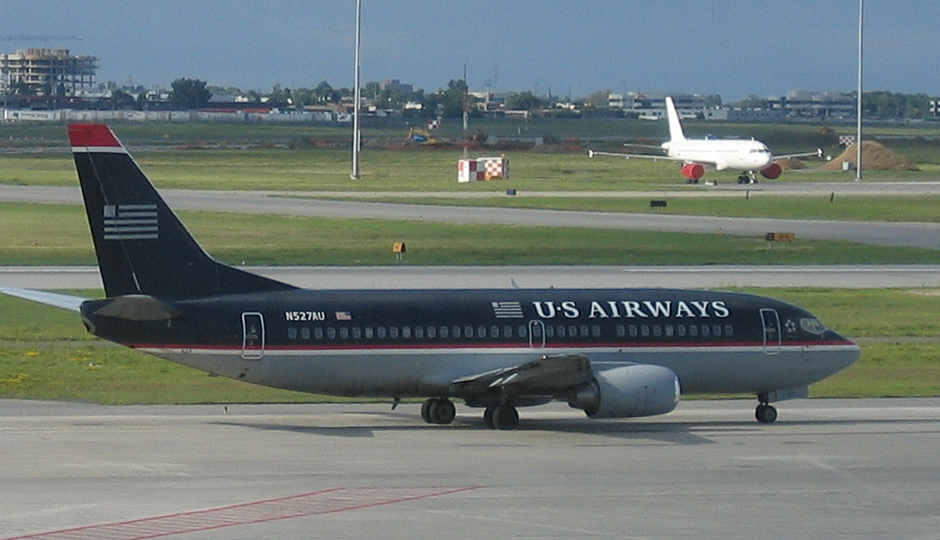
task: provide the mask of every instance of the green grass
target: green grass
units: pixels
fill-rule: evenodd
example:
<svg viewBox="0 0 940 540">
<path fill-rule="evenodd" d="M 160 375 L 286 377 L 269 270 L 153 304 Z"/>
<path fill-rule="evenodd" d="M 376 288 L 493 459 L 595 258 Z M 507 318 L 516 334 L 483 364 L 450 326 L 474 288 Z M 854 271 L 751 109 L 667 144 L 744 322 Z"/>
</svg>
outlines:
<svg viewBox="0 0 940 540">
<path fill-rule="evenodd" d="M 590 159 L 586 154 L 558 154 L 531 152 L 475 151 L 470 155 L 505 154 L 510 160 L 511 180 L 457 184 L 456 164 L 463 154 L 458 150 L 383 150 L 367 148 L 361 154 L 362 178 L 354 181 L 349 178 L 351 167 L 350 150 L 345 148 L 301 150 L 270 148 L 183 150 L 133 150 L 134 157 L 159 188 L 221 189 L 230 190 L 345 191 L 502 192 L 510 188 L 525 192 L 552 191 L 690 190 L 705 191 L 705 187 L 688 187 L 679 173 L 678 166 L 672 163 L 599 157 Z M 21 154 L 0 154 L 0 184 L 75 186 L 77 182 L 70 154 L 62 151 L 53 153 Z M 866 181 L 936 181 L 940 172 L 940 149 L 913 148 L 923 171 L 879 172 L 866 170 Z M 850 182 L 855 177 L 841 172 L 804 171 L 785 173 L 777 182 Z M 728 183 L 736 182 L 736 173 L 709 171 L 704 179 Z"/>
<path fill-rule="evenodd" d="M 75 345 L 50 346 L 40 345 L 0 347 L 0 399 L 35 399 L 90 402 L 110 404 L 300 402 L 338 401 L 334 398 L 261 387 L 221 377 L 211 377 L 203 372 L 117 346 Z"/>
<path fill-rule="evenodd" d="M 862 397 L 940 397 L 940 361 L 937 356 L 940 351 L 940 341 L 913 342 L 885 340 L 886 341 L 862 343 L 862 360 L 842 372 L 815 384 L 811 389 L 811 397 L 823 397 L 855 398 Z"/>
<path fill-rule="evenodd" d="M 263 215 L 239 215 L 205 212 L 180 212 L 181 218 L 208 252 L 218 259 L 235 265 L 384 265 L 396 263 L 390 247 L 396 242 L 405 242 L 408 248 L 403 265 L 504 265 L 581 264 L 617 265 L 628 264 L 829 264 L 940 263 L 940 251 L 905 247 L 878 247 L 839 241 L 810 240 L 770 243 L 763 240 L 764 231 L 755 231 L 754 237 L 722 235 L 466 224 L 441 224 L 357 219 L 353 220 Z M 95 258 L 82 207 L 0 203 L 0 265 L 95 264 Z"/>
</svg>

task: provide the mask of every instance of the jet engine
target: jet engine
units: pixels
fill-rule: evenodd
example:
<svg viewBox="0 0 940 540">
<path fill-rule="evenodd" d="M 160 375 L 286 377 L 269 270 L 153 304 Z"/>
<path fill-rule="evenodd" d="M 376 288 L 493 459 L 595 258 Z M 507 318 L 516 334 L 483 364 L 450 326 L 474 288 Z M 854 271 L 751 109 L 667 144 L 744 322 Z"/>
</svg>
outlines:
<svg viewBox="0 0 940 540">
<path fill-rule="evenodd" d="M 778 163 L 775 162 L 766 168 L 760 171 L 761 175 L 768 179 L 776 179 L 780 177 L 783 171 L 782 166 Z"/>
<path fill-rule="evenodd" d="M 679 401 L 680 391 L 678 378 L 674 372 L 664 367 L 646 364 L 634 364 L 596 372 L 594 380 L 573 391 L 567 398 L 569 405 L 574 408 L 583 409 L 591 418 L 611 418 L 648 416 L 668 413 L 675 409 Z"/>
<path fill-rule="evenodd" d="M 681 174 L 686 178 L 690 180 L 697 181 L 705 175 L 705 169 L 703 165 L 699 163 L 687 163 L 682 166 L 681 170 Z"/>
</svg>

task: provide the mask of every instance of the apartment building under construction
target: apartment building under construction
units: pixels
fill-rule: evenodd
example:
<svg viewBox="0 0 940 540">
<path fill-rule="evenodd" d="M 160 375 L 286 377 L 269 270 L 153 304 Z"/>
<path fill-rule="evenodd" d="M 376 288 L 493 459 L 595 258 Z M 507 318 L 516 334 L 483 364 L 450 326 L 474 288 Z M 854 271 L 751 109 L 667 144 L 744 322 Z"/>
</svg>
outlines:
<svg viewBox="0 0 940 540">
<path fill-rule="evenodd" d="M 0 93 L 36 93 L 48 95 L 74 95 L 77 91 L 92 89 L 99 58 L 92 56 L 72 56 L 69 49 L 30 48 L 19 50 L 11 54 L 0 53 Z"/>
</svg>

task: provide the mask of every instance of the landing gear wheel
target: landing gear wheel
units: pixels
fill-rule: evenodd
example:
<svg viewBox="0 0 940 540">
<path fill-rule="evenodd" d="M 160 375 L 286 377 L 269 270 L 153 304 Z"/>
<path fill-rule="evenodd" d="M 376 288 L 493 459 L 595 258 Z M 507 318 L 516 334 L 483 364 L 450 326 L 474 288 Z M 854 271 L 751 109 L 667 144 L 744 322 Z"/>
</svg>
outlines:
<svg viewBox="0 0 940 540">
<path fill-rule="evenodd" d="M 517 428 L 519 419 L 518 412 L 515 407 L 508 405 L 502 405 L 494 408 L 492 416 L 493 425 L 496 429 L 503 430 L 513 430 Z"/>
<path fill-rule="evenodd" d="M 777 419 L 777 410 L 772 405 L 766 404 L 759 404 L 756 409 L 756 418 L 758 422 L 767 424 L 772 423 Z"/>
<path fill-rule="evenodd" d="M 421 410 L 421 416 L 423 420 L 427 423 L 432 423 L 430 412 L 431 407 L 436 400 L 432 398 L 427 400 L 422 403 Z"/>
<path fill-rule="evenodd" d="M 421 415 L 425 422 L 432 424 L 446 425 L 452 423 L 456 416 L 456 408 L 452 401 L 442 398 L 432 398 L 427 400 L 422 404 Z"/>
<path fill-rule="evenodd" d="M 492 429 L 495 429 L 495 426 L 493 418 L 496 407 L 492 406 L 487 406 L 484 412 L 483 419 L 485 427 Z"/>
</svg>

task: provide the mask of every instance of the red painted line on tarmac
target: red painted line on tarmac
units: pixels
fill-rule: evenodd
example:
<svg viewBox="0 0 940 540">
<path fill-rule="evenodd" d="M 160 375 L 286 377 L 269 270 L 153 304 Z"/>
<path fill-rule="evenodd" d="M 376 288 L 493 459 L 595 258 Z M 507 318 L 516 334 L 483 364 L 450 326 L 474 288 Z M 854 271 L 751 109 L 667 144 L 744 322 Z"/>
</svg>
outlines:
<svg viewBox="0 0 940 540">
<path fill-rule="evenodd" d="M 7 538 L 2 540 L 96 540 L 104 538 L 111 540 L 139 540 L 159 538 L 180 534 L 199 532 L 231 527 L 342 512 L 424 499 L 479 489 L 479 486 L 453 488 L 431 487 L 399 488 L 339 488 L 280 498 L 259 501 L 211 509 L 160 516 L 122 522 L 88 526 Z"/>
</svg>

